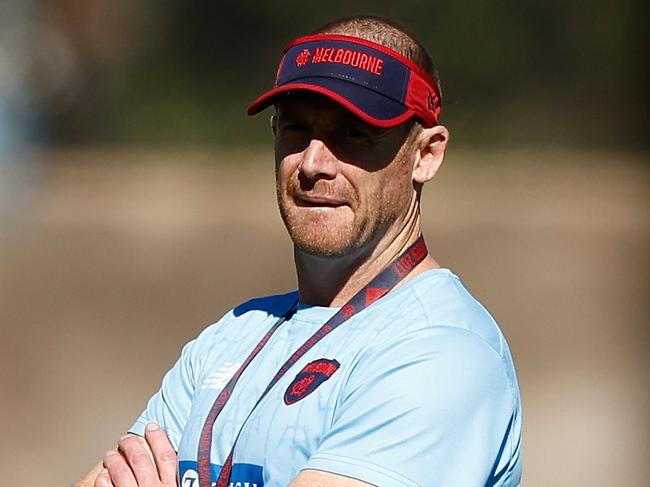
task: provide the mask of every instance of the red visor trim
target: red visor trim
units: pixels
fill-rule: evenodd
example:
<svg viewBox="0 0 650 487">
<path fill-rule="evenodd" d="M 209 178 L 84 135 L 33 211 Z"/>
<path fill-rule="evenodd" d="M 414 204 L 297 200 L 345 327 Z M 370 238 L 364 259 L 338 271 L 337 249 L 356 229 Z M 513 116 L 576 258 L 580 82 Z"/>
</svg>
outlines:
<svg viewBox="0 0 650 487">
<path fill-rule="evenodd" d="M 408 110 L 397 117 L 389 119 L 383 119 L 375 118 L 359 108 L 351 101 L 332 90 L 316 85 L 305 83 L 290 83 L 275 88 L 264 94 L 252 103 L 250 107 L 269 106 L 264 103 L 269 101 L 273 98 L 282 93 L 286 93 L 294 90 L 309 91 L 321 94 L 335 101 L 364 121 L 372 125 L 384 128 L 395 127 L 417 114 L 414 110 Z M 254 114 L 258 111 L 252 112 L 249 109 L 249 114 Z"/>
</svg>

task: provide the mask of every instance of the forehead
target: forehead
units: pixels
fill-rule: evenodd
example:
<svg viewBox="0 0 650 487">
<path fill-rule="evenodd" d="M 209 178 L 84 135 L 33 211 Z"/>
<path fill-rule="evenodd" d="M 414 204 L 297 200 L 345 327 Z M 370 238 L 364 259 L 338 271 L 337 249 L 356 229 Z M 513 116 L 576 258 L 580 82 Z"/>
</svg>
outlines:
<svg viewBox="0 0 650 487">
<path fill-rule="evenodd" d="M 373 125 L 363 120 L 342 105 L 326 96 L 306 90 L 287 92 L 278 97 L 275 102 L 276 112 L 280 123 L 296 121 L 313 125 L 318 125 L 325 129 L 338 131 L 351 128 L 359 130 L 377 140 L 395 139 L 400 145 L 404 143 L 414 123 L 413 119 L 408 120 L 397 126 L 386 128 Z"/>
</svg>

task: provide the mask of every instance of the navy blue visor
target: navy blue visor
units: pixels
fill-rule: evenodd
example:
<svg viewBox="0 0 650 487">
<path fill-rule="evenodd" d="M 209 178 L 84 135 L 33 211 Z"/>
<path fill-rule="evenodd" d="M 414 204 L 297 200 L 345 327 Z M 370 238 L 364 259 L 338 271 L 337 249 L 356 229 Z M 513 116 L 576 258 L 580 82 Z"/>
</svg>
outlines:
<svg viewBox="0 0 650 487">
<path fill-rule="evenodd" d="M 379 127 L 392 127 L 414 117 L 425 127 L 437 125 L 440 112 L 440 91 L 438 85 L 428 73 L 407 58 L 384 46 L 354 37 L 338 35 L 313 35 L 296 39 L 286 48 L 278 70 L 274 87 L 255 100 L 248 109 L 248 115 L 255 115 L 275 102 L 277 95 L 297 90 L 305 90 L 322 94 L 339 103 L 366 122 Z"/>
</svg>

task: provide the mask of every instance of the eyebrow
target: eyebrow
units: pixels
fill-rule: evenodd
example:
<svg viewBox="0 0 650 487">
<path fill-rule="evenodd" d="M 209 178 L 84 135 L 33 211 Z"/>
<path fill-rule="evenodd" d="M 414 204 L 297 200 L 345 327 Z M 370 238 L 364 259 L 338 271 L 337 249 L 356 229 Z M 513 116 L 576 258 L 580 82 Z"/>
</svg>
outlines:
<svg viewBox="0 0 650 487">
<path fill-rule="evenodd" d="M 392 127 L 379 127 L 365 122 L 353 114 L 343 109 L 338 113 L 336 114 L 333 123 L 336 126 L 347 126 L 367 132 L 374 136 L 381 136 L 391 131 Z M 309 115 L 302 115 L 299 110 L 295 110 L 291 107 L 283 107 L 282 110 L 276 105 L 276 116 L 278 117 L 278 121 L 282 122 L 283 120 L 296 121 L 300 121 L 308 119 Z"/>
</svg>

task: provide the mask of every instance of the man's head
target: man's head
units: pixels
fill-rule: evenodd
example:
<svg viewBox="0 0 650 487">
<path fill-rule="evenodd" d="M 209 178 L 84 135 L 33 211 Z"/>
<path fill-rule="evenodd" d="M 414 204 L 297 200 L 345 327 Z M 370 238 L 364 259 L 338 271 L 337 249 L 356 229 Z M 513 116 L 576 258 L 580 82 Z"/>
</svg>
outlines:
<svg viewBox="0 0 650 487">
<path fill-rule="evenodd" d="M 404 232 L 419 231 L 419 195 L 422 184 L 431 179 L 442 161 L 448 136 L 447 130 L 439 124 L 440 98 L 437 80 L 430 57 L 413 37 L 391 22 L 373 17 L 354 17 L 333 22 L 318 30 L 316 35 L 298 39 L 288 47 L 278 72 L 275 88 L 255 101 L 249 110 L 252 115 L 272 103 L 276 108 L 273 124 L 275 143 L 277 194 L 281 214 L 296 247 L 309 254 L 333 257 L 346 255 L 377 245 L 381 239 L 391 241 Z"/>
</svg>

